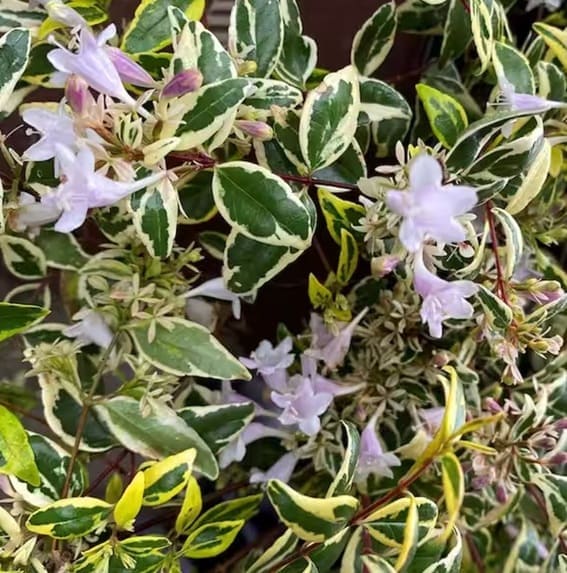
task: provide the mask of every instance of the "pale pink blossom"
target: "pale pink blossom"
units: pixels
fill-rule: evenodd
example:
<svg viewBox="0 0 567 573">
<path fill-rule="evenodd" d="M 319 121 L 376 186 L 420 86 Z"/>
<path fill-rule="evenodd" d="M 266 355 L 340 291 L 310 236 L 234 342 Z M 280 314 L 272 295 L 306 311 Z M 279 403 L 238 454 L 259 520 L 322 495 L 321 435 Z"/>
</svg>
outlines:
<svg viewBox="0 0 567 573">
<path fill-rule="evenodd" d="M 109 347 L 113 339 L 113 333 L 101 314 L 93 310 L 88 309 L 78 313 L 73 317 L 80 320 L 76 323 L 64 329 L 63 334 L 68 337 L 75 338 L 84 345 L 95 344 L 104 349 Z"/>
<path fill-rule="evenodd" d="M 290 451 L 289 453 L 285 454 L 274 464 L 270 468 L 264 472 L 257 469 L 252 470 L 250 478 L 250 483 L 261 483 L 266 482 L 272 479 L 277 479 L 283 482 L 287 482 L 290 480 L 298 461 L 296 454 Z"/>
<path fill-rule="evenodd" d="M 185 295 L 186 298 L 199 297 L 213 298 L 219 300 L 231 302 L 233 316 L 238 320 L 241 316 L 241 301 L 239 296 L 228 289 L 225 285 L 224 279 L 221 277 L 209 280 L 190 290 Z"/>
<path fill-rule="evenodd" d="M 422 153 L 409 162 L 409 188 L 404 191 L 387 191 L 386 202 L 391 211 L 402 217 L 399 235 L 399 239 L 408 251 L 413 252 L 419 250 L 424 241 L 429 238 L 445 243 L 459 242 L 464 240 L 466 236 L 465 229 L 457 218 L 470 210 L 477 202 L 476 191 L 471 187 L 456 185 L 442 185 L 443 174 L 441 166 L 438 161 L 429 155 Z"/>
</svg>

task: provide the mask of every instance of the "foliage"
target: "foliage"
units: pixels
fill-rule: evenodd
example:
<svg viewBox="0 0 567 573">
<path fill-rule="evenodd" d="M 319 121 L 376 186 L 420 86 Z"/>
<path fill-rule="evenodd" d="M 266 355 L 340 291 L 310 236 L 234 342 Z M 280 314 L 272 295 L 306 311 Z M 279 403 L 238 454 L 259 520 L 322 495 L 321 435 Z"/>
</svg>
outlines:
<svg viewBox="0 0 567 573">
<path fill-rule="evenodd" d="M 558 572 L 567 568 L 566 377 L 567 274 L 564 269 L 567 214 L 565 190 L 567 15 L 540 9 L 527 36 L 519 41 L 511 25 L 524 0 L 407 0 L 382 4 L 353 37 L 350 65 L 338 70 L 318 69 L 316 41 L 305 35 L 296 0 L 235 0 L 226 47 L 206 27 L 204 0 L 143 0 L 117 38 L 106 1 L 3 0 L 0 10 L 0 113 L 30 127 L 23 153 L 12 141 L 18 131 L 0 137 L 0 251 L 4 270 L 18 282 L 0 303 L 0 343 L 22 346 L 27 375 L 0 383 L 0 570 L 17 572 L 181 572 L 189 563 L 201 570 L 322 573 L 503 571 Z M 385 59 L 397 55 L 398 33 L 423 35 L 430 59 L 417 71 L 411 99 L 378 75 Z M 288 267 L 299 272 L 313 312 L 304 331 L 293 333 L 286 328 L 287 311 L 270 289 Z M 249 355 L 242 342 L 258 293 L 270 295 L 281 328 Z M 59 90 L 59 103 L 43 101 L 40 86 Z M 321 269 L 305 265 L 310 248 L 320 253 Z"/>
</svg>

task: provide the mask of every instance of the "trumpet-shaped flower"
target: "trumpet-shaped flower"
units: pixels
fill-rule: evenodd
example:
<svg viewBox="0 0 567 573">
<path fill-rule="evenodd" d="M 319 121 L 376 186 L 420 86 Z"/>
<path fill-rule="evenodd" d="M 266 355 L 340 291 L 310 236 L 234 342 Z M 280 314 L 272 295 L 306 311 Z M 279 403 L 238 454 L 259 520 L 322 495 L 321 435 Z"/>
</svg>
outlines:
<svg viewBox="0 0 567 573">
<path fill-rule="evenodd" d="M 465 299 L 476 294 L 478 289 L 477 285 L 471 281 L 463 280 L 448 282 L 438 277 L 427 269 L 423 261 L 422 252 L 416 254 L 414 270 L 414 287 L 423 300 L 420 314 L 423 322 L 428 324 L 431 336 L 437 338 L 442 337 L 442 325 L 443 321 L 451 318 L 460 319 L 472 318 L 473 314 L 473 306 Z"/>
<path fill-rule="evenodd" d="M 232 312 L 234 317 L 238 320 L 241 316 L 241 301 L 238 295 L 228 290 L 222 277 L 219 277 L 205 282 L 198 286 L 188 291 L 185 295 L 186 298 L 195 297 L 199 296 L 200 297 L 212 298 L 225 301 L 232 303 Z"/>
<path fill-rule="evenodd" d="M 292 425 L 297 424 L 300 430 L 304 433 L 311 436 L 317 434 L 320 429 L 320 421 L 319 417 L 327 410 L 333 399 L 333 395 L 329 392 L 317 392 L 314 387 L 310 378 L 299 375 L 295 375 L 288 381 L 289 387 L 288 391 L 284 393 L 272 392 L 271 395 L 272 402 L 284 410 L 278 419 L 284 425 Z"/>
<path fill-rule="evenodd" d="M 78 227 L 84 222 L 89 208 L 109 206 L 115 203 L 134 192 L 156 183 L 165 176 L 165 172 L 157 173 L 132 182 L 119 182 L 110 179 L 95 170 L 95 159 L 91 150 L 85 146 L 76 155 L 68 148 L 57 145 L 56 150 L 62 173 L 62 182 L 56 190 L 42 197 L 42 204 L 56 207 L 62 210 L 62 214 L 55 226 L 56 230 L 62 232 L 70 232 Z"/>
<path fill-rule="evenodd" d="M 262 376 L 270 388 L 280 392 L 284 391 L 287 380 L 287 376 L 286 369 L 294 362 L 294 356 L 291 352 L 293 344 L 292 338 L 288 337 L 283 340 L 275 348 L 268 340 L 263 340 L 255 351 L 252 352 L 250 358 L 241 357 L 240 360 L 248 369 L 256 369 Z"/>
<path fill-rule="evenodd" d="M 135 101 L 127 92 L 105 44 L 117 33 L 114 25 L 110 25 L 96 38 L 89 29 L 83 27 L 80 32 L 78 53 L 74 53 L 62 47 L 52 50 L 48 55 L 49 60 L 55 68 L 64 75 L 75 74 L 83 78 L 92 88 L 100 93 L 111 96 L 131 105 L 135 105 Z"/>
<path fill-rule="evenodd" d="M 89 309 L 89 310 L 79 312 L 75 317 L 80 319 L 78 322 L 68 327 L 63 331 L 64 335 L 76 339 L 84 345 L 93 344 L 105 349 L 109 347 L 113 338 L 113 334 L 111 330 L 100 313 Z"/>
<path fill-rule="evenodd" d="M 34 196 L 26 192 L 22 192 L 18 199 L 19 204 L 18 208 L 10 217 L 10 223 L 12 228 L 18 232 L 23 232 L 27 230 L 32 230 L 55 221 L 59 218 L 62 210 L 55 205 L 45 205 L 35 200 Z"/>
<path fill-rule="evenodd" d="M 386 203 L 391 210 L 402 217 L 399 235 L 400 240 L 409 252 L 416 252 L 427 237 L 446 243 L 463 241 L 466 236 L 464 228 L 457 218 L 471 209 L 477 202 L 476 191 L 471 187 L 456 185 L 443 185 L 441 164 L 431 156 L 423 153 L 413 159 L 409 165 L 409 188 L 404 191 L 389 191 L 386 196 Z"/>
<path fill-rule="evenodd" d="M 352 337 L 356 328 L 367 312 L 369 308 L 365 308 L 349 323 L 342 326 L 337 334 L 328 333 L 328 335 L 322 335 L 321 328 L 326 328 L 320 324 L 317 331 L 319 334 L 314 333 L 312 346 L 306 353 L 312 357 L 322 361 L 332 370 L 342 363 L 350 347 Z"/>
<path fill-rule="evenodd" d="M 231 463 L 235 461 L 242 461 L 246 453 L 246 449 L 249 444 L 260 439 L 271 437 L 284 438 L 288 436 L 288 433 L 276 428 L 257 422 L 252 422 L 238 435 L 239 436 L 220 451 L 219 458 L 219 464 L 221 468 L 225 468 Z"/>
<path fill-rule="evenodd" d="M 266 482 L 272 479 L 277 479 L 284 482 L 289 482 L 299 458 L 294 452 L 290 452 L 285 454 L 265 472 L 255 469 L 251 472 L 250 483 L 261 483 Z"/>
<path fill-rule="evenodd" d="M 134 85 L 144 87 L 154 87 L 156 82 L 147 71 L 121 50 L 115 47 L 106 46 L 106 52 L 114 66 L 120 77 L 125 82 Z"/>
<path fill-rule="evenodd" d="M 567 107 L 565 103 L 556 101 L 548 100 L 542 97 L 535 95 L 523 93 L 517 93 L 513 84 L 503 77 L 499 77 L 499 81 L 502 103 L 512 111 L 530 111 L 534 113 L 543 113 L 552 109 L 557 108 Z"/>
<path fill-rule="evenodd" d="M 41 4 L 46 10 L 51 18 L 68 26 L 74 27 L 87 25 L 87 23 L 83 17 L 74 9 L 66 5 L 60 0 L 30 0 L 30 7 L 33 8 Z"/>
<path fill-rule="evenodd" d="M 393 474 L 391 468 L 400 466 L 401 462 L 397 456 L 393 453 L 384 451 L 376 432 L 377 412 L 371 418 L 361 435 L 360 446 L 360 451 L 357 469 L 357 480 L 365 480 L 371 474 L 378 476 L 392 478 Z"/>
<path fill-rule="evenodd" d="M 61 105 L 58 110 L 54 111 L 41 107 L 32 107 L 25 109 L 22 113 L 23 120 L 41 135 L 40 140 L 30 146 L 24 153 L 24 158 L 30 161 L 43 161 L 57 157 L 57 146 L 64 146 L 70 148 L 74 148 L 78 139 L 77 135 L 74 129 L 73 119 L 67 114 Z"/>
</svg>

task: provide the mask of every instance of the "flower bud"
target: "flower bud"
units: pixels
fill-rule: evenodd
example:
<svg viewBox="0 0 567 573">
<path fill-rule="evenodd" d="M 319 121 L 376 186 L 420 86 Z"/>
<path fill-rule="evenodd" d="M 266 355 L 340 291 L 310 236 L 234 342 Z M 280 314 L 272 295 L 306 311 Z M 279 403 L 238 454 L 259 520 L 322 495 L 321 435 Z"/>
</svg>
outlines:
<svg viewBox="0 0 567 573">
<path fill-rule="evenodd" d="M 398 257 L 391 255 L 382 255 L 384 256 L 376 257 L 372 258 L 371 263 L 371 274 L 375 277 L 381 278 L 389 274 L 396 268 L 400 261 Z"/>
<path fill-rule="evenodd" d="M 558 452 L 551 456 L 547 461 L 548 465 L 562 465 L 566 463 L 567 463 L 567 452 L 561 451 L 563 452 Z"/>
<path fill-rule="evenodd" d="M 33 4 L 42 4 L 52 19 L 71 27 L 86 26 L 87 24 L 83 17 L 71 7 L 67 6 L 60 0 L 39 0 Z"/>
<path fill-rule="evenodd" d="M 237 120 L 235 123 L 235 127 L 239 129 L 246 134 L 247 134 L 256 139 L 263 140 L 261 141 L 272 139 L 273 135 L 273 131 L 271 127 L 266 123 L 261 121 L 245 120 Z"/>
<path fill-rule="evenodd" d="M 177 97 L 182 96 L 187 93 L 193 92 L 197 90 L 201 87 L 203 79 L 201 72 L 196 69 L 189 69 L 178 73 L 166 84 L 162 91 L 162 95 L 165 97 Z"/>
<path fill-rule="evenodd" d="M 488 411 L 489 411 L 494 414 L 497 414 L 503 412 L 503 408 L 500 406 L 496 400 L 490 397 L 488 397 L 484 400 L 484 404 Z"/>
<path fill-rule="evenodd" d="M 507 502 L 508 497 L 508 493 L 506 489 L 503 484 L 497 484 L 495 490 L 495 495 L 498 502 L 503 504 Z"/>
<path fill-rule="evenodd" d="M 89 90 L 89 86 L 85 80 L 76 74 L 71 74 L 68 79 L 65 86 L 65 96 L 72 110 L 79 115 L 85 114 L 90 107 L 95 104 L 95 100 Z"/>
<path fill-rule="evenodd" d="M 106 48 L 106 52 L 120 77 L 125 83 L 143 87 L 155 87 L 155 82 L 148 72 L 118 48 L 108 46 Z"/>
<path fill-rule="evenodd" d="M 567 418 L 563 418 L 555 422 L 554 426 L 556 430 L 561 431 L 567 430 Z"/>
</svg>

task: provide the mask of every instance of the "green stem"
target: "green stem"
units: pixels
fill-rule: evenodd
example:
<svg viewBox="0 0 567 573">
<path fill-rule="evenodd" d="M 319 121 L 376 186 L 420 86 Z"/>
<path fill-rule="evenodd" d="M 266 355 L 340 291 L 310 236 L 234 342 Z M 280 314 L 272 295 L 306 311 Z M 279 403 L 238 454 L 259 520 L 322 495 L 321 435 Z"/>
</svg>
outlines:
<svg viewBox="0 0 567 573">
<path fill-rule="evenodd" d="M 79 419 L 76 434 L 63 488 L 61 495 L 61 500 L 68 496 L 73 471 L 79 452 L 82 436 L 85 429 L 89 413 L 94 395 L 103 375 L 106 364 L 115 346 L 121 330 L 117 330 L 112 339 L 109 345 L 105 350 L 101 358 L 98 369 L 93 379 L 92 384 L 87 395 L 83 401 L 83 405 Z"/>
</svg>

